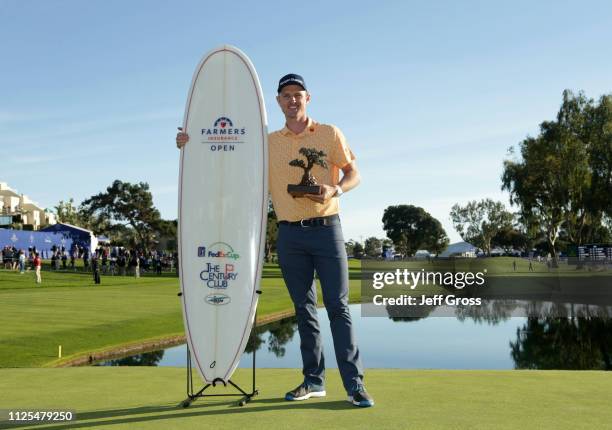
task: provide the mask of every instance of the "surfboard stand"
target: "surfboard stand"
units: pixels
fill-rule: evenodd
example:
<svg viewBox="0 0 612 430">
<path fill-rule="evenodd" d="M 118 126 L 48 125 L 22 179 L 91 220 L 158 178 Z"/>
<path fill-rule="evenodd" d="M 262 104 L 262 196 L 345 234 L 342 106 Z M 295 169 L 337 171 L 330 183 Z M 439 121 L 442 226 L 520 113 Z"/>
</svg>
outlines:
<svg viewBox="0 0 612 430">
<path fill-rule="evenodd" d="M 252 389 L 251 393 L 248 393 L 238 386 L 230 379 L 226 382 L 220 378 L 215 379 L 212 383 L 208 383 L 202 388 L 198 392 L 194 393 L 193 376 L 189 346 L 187 344 L 187 394 L 188 398 L 182 401 L 180 405 L 184 408 L 186 408 L 190 406 L 192 402 L 201 397 L 243 396 L 238 403 L 238 406 L 245 406 L 255 395 L 259 394 L 256 388 L 255 366 L 256 364 L 256 350 L 253 350 L 252 371 Z M 216 387 L 217 383 L 221 383 L 225 387 L 229 384 L 239 391 L 238 393 L 224 394 L 204 394 L 204 391 L 211 387 Z M 256 316 L 253 325 L 253 331 L 256 327 Z M 258 295 L 262 293 L 257 290 Z"/>
</svg>

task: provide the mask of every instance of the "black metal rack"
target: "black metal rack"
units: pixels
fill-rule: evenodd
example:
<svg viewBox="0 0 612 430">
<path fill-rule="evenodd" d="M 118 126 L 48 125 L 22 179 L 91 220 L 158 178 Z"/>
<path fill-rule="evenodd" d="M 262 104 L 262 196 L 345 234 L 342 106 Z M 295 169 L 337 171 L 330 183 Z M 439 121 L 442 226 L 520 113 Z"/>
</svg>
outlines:
<svg viewBox="0 0 612 430">
<path fill-rule="evenodd" d="M 243 406 L 250 402 L 252 398 L 259 393 L 256 387 L 256 377 L 255 373 L 256 363 L 256 349 L 253 350 L 252 371 L 252 391 L 248 393 L 237 385 L 230 379 L 226 382 L 220 378 L 216 378 L 212 383 L 208 383 L 197 392 L 194 394 L 193 374 L 191 362 L 191 354 L 187 343 L 187 399 L 183 400 L 180 405 L 185 408 L 190 406 L 192 402 L 201 397 L 243 396 L 238 403 L 239 406 Z M 225 388 L 229 384 L 239 391 L 238 393 L 222 394 L 204 394 L 204 391 L 211 387 L 216 387 L 217 383 L 222 383 Z M 256 322 L 256 314 L 255 316 L 252 331 L 255 331 L 257 325 Z M 261 294 L 261 291 L 257 291 L 257 294 Z"/>
</svg>

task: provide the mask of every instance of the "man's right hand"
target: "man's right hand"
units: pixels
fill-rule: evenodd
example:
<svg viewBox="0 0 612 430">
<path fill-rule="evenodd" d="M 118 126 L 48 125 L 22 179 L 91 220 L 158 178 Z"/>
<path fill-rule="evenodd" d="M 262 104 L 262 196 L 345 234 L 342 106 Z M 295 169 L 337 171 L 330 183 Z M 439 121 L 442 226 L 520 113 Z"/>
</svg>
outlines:
<svg viewBox="0 0 612 430">
<path fill-rule="evenodd" d="M 182 127 L 178 127 L 179 132 L 177 134 L 176 138 L 176 142 L 177 148 L 181 149 L 184 146 L 188 143 L 189 139 L 189 135 L 186 133 L 182 131 Z"/>
</svg>

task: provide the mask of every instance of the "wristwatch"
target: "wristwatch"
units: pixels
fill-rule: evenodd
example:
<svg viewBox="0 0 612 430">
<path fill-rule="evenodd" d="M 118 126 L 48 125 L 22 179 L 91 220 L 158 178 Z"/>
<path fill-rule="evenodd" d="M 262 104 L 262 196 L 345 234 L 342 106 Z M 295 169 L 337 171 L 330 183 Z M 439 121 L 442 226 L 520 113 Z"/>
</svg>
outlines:
<svg viewBox="0 0 612 430">
<path fill-rule="evenodd" d="M 340 197 L 343 193 L 343 191 L 339 185 L 336 185 L 335 188 L 336 188 L 336 192 L 333 197 Z"/>
</svg>

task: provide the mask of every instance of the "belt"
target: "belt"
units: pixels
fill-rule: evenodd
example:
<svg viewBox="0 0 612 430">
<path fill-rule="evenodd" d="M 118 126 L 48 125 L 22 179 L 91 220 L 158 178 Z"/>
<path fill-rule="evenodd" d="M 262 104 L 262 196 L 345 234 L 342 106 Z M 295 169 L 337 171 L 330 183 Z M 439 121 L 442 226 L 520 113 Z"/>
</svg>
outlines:
<svg viewBox="0 0 612 430">
<path fill-rule="evenodd" d="M 297 221 L 289 221 L 283 220 L 278 222 L 278 224 L 295 226 L 308 227 L 323 226 L 327 226 L 334 225 L 336 221 L 339 221 L 339 216 L 336 214 L 333 215 L 304 219 Z"/>
</svg>

